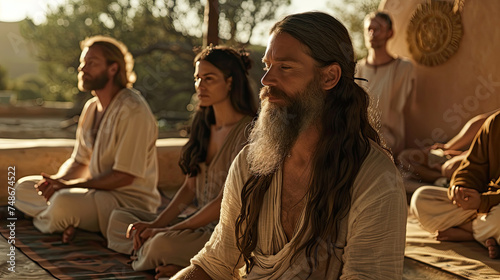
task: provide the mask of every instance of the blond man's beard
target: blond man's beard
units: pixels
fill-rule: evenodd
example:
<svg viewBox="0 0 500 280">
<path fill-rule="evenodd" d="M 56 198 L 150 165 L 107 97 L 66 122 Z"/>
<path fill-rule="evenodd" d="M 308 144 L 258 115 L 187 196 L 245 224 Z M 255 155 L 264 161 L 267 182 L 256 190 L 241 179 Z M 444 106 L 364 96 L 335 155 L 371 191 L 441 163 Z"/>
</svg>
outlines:
<svg viewBox="0 0 500 280">
<path fill-rule="evenodd" d="M 290 97 L 281 91 L 274 88 L 264 87 L 261 91 L 261 107 L 258 119 L 256 121 L 249 137 L 249 151 L 247 158 L 251 172 L 256 176 L 268 175 L 276 172 L 281 165 L 295 143 L 300 133 L 307 128 L 320 117 L 323 111 L 325 96 L 325 92 L 319 85 L 319 79 L 314 79 L 301 91 Z M 279 105 L 268 101 L 267 96 L 280 97 L 285 101 L 286 105 Z"/>
</svg>

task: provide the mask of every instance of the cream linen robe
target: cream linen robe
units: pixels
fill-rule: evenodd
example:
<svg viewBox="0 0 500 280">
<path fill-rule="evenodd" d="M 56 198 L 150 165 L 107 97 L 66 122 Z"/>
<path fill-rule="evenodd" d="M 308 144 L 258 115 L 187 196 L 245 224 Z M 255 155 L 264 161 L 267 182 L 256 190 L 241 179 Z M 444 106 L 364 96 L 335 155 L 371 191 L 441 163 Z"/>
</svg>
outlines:
<svg viewBox="0 0 500 280">
<path fill-rule="evenodd" d="M 336 253 L 340 260 L 332 257 L 327 275 L 325 275 L 326 259 L 325 246 L 320 246 L 319 257 L 319 267 L 314 270 L 310 279 L 402 279 L 407 215 L 406 197 L 400 174 L 388 156 L 373 143 L 372 147 L 357 176 L 352 191 L 352 200 L 349 214 L 342 222 L 336 245 Z M 241 191 L 249 175 L 249 171 L 246 159 L 248 150 L 246 146 L 235 160 L 230 170 L 224 191 L 220 220 L 212 236 L 203 249 L 191 260 L 192 264 L 200 266 L 213 279 L 240 279 L 239 270 L 244 264 L 236 245 L 235 234 L 235 221 L 240 212 L 241 204 Z M 246 279 L 306 279 L 310 271 L 303 253 L 292 265 L 290 262 L 292 253 L 280 220 L 282 176 L 281 170 L 275 174 L 272 184 L 265 196 L 259 220 L 258 244 L 254 252 L 255 265 Z M 301 217 L 299 227 L 307 226 L 307 217 Z"/>
<path fill-rule="evenodd" d="M 387 145 L 391 148 L 392 152 L 396 155 L 404 149 L 405 145 L 405 127 L 404 108 L 411 95 L 415 96 L 416 88 L 416 71 L 411 61 L 401 58 L 398 58 L 387 64 L 379 66 L 374 66 L 366 64 L 366 60 L 364 59 L 357 63 L 356 77 L 367 79 L 369 81 L 356 80 L 356 82 L 366 90 L 372 98 L 376 112 L 380 115 L 381 133 Z"/>
<path fill-rule="evenodd" d="M 123 172 L 136 176 L 131 185 L 121 187 L 111 191 L 77 188 L 66 189 L 56 192 L 50 199 L 51 205 L 47 206 L 44 198 L 37 195 L 33 185 L 40 180 L 41 176 L 31 176 L 20 180 L 16 186 L 18 195 L 16 205 L 20 210 L 34 217 L 33 223 L 40 231 L 49 233 L 63 230 L 69 226 L 77 227 L 92 231 L 100 231 L 105 237 L 109 218 L 112 210 L 118 207 L 135 208 L 154 213 L 160 203 L 160 195 L 156 187 L 158 178 L 156 146 L 157 132 L 156 121 L 146 101 L 138 91 L 131 89 L 122 89 L 112 100 L 107 108 L 94 141 L 92 130 L 97 104 L 97 97 L 93 98 L 87 102 L 81 114 L 78 126 L 75 147 L 71 158 L 77 162 L 88 165 L 90 177 L 96 177 L 114 170 Z"/>
</svg>

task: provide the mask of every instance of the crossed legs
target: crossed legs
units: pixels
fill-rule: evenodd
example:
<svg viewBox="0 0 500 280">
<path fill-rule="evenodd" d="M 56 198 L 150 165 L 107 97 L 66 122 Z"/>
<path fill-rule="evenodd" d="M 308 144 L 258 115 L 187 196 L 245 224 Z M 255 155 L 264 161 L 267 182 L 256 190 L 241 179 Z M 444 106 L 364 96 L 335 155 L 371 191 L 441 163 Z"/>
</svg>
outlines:
<svg viewBox="0 0 500 280">
<path fill-rule="evenodd" d="M 418 219 L 423 229 L 430 232 L 438 232 L 437 239 L 443 241 L 470 241 L 475 240 L 484 246 L 488 248 L 488 254 L 490 258 L 496 258 L 500 256 L 500 249 L 498 245 L 500 242 L 500 206 L 493 207 L 488 214 L 477 216 L 476 210 L 465 210 L 451 203 L 447 196 L 447 189 L 440 187 L 426 186 L 418 189 L 413 195 L 410 206 L 410 210 Z"/>
</svg>

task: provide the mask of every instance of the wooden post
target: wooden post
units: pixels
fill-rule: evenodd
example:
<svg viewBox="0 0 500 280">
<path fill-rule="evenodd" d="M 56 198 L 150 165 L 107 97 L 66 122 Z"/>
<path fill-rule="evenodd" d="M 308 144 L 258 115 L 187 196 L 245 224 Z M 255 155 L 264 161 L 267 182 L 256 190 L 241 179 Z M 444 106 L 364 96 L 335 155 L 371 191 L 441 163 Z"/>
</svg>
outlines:
<svg viewBox="0 0 500 280">
<path fill-rule="evenodd" d="M 219 8 L 218 0 L 207 0 L 204 13 L 204 20 L 203 41 L 203 45 L 206 46 L 211 45 L 209 44 L 217 45 L 219 41 L 218 32 Z"/>
</svg>

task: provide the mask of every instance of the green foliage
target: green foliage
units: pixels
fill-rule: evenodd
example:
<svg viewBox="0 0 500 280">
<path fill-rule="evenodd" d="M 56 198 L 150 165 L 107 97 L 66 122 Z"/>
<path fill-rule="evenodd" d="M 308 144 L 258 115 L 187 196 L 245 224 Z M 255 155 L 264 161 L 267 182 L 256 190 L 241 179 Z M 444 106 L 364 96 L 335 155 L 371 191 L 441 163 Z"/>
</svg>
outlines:
<svg viewBox="0 0 500 280">
<path fill-rule="evenodd" d="M 43 91 L 47 89 L 45 86 L 46 82 L 40 76 L 32 74 L 28 74 L 20 77 L 15 80 L 13 84 L 13 89 L 17 94 L 17 100 L 32 100 L 42 98 Z"/>
<path fill-rule="evenodd" d="M 194 91 L 193 78 L 193 47 L 201 45 L 202 26 L 205 1 L 195 0 L 114 0 L 110 1 L 96 0 L 69 0 L 63 5 L 48 11 L 46 23 L 36 25 L 29 19 L 23 22 L 21 28 L 22 35 L 36 45 L 38 58 L 41 62 L 40 71 L 46 83 L 40 91 L 45 100 L 72 100 L 78 94 L 77 83 L 77 70 L 81 50 L 78 43 L 86 37 L 100 34 L 111 36 L 123 42 L 129 48 L 135 59 L 135 70 L 138 79 L 134 86 L 143 93 L 158 118 L 168 115 L 169 111 L 185 111 Z M 259 0 L 249 0 L 242 2 L 234 0 L 220 1 L 220 33 L 229 45 L 242 45 L 247 44 L 252 35 L 252 31 L 256 24 L 273 18 L 273 10 L 280 5 L 288 5 L 290 0 L 269 1 Z M 262 56 L 263 50 L 259 48 L 258 61 Z"/>
<path fill-rule="evenodd" d="M 266 0 L 248 0 L 244 1 L 236 0 L 221 0 L 220 15 L 220 37 L 226 41 L 226 44 L 233 45 L 239 43 L 246 45 L 248 45 L 253 34 L 254 28 L 259 23 L 274 20 L 276 10 L 280 7 L 290 5 L 291 1 L 289 0 L 276 0 L 272 1 Z"/>
<path fill-rule="evenodd" d="M 3 67 L 0 64 L 0 90 L 4 90 L 8 89 L 8 77 L 7 70 Z"/>
<path fill-rule="evenodd" d="M 367 50 L 364 44 L 364 26 L 363 22 L 366 15 L 377 10 L 381 0 L 336 0 L 329 3 L 330 8 L 334 11 L 333 15 L 339 19 L 346 27 L 348 29 L 352 39 L 357 58 L 364 58 L 367 54 Z"/>
<path fill-rule="evenodd" d="M 132 6 L 133 1 L 127 0 L 112 1 L 88 0 L 69 0 L 68 3 L 52 10 L 47 16 L 47 21 L 43 24 L 36 26 L 29 19 L 22 24 L 22 35 L 36 44 L 38 57 L 41 62 L 40 71 L 47 82 L 43 91 L 43 98 L 49 100 L 72 100 L 74 95 L 78 93 L 76 76 L 80 53 L 79 42 L 87 37 L 100 34 L 112 36 L 125 43 L 134 56 L 136 61 L 135 71 L 138 77 L 135 87 L 142 91 L 147 98 L 153 110 L 160 113 L 164 110 L 179 110 L 179 106 L 170 106 L 168 100 L 177 95 L 185 95 L 190 96 L 193 90 L 192 85 L 192 47 L 201 43 L 200 39 L 182 34 L 174 28 L 173 17 L 167 16 L 173 13 L 173 7 L 157 7 L 153 5 L 154 1 L 143 0 L 136 6 Z"/>
</svg>

